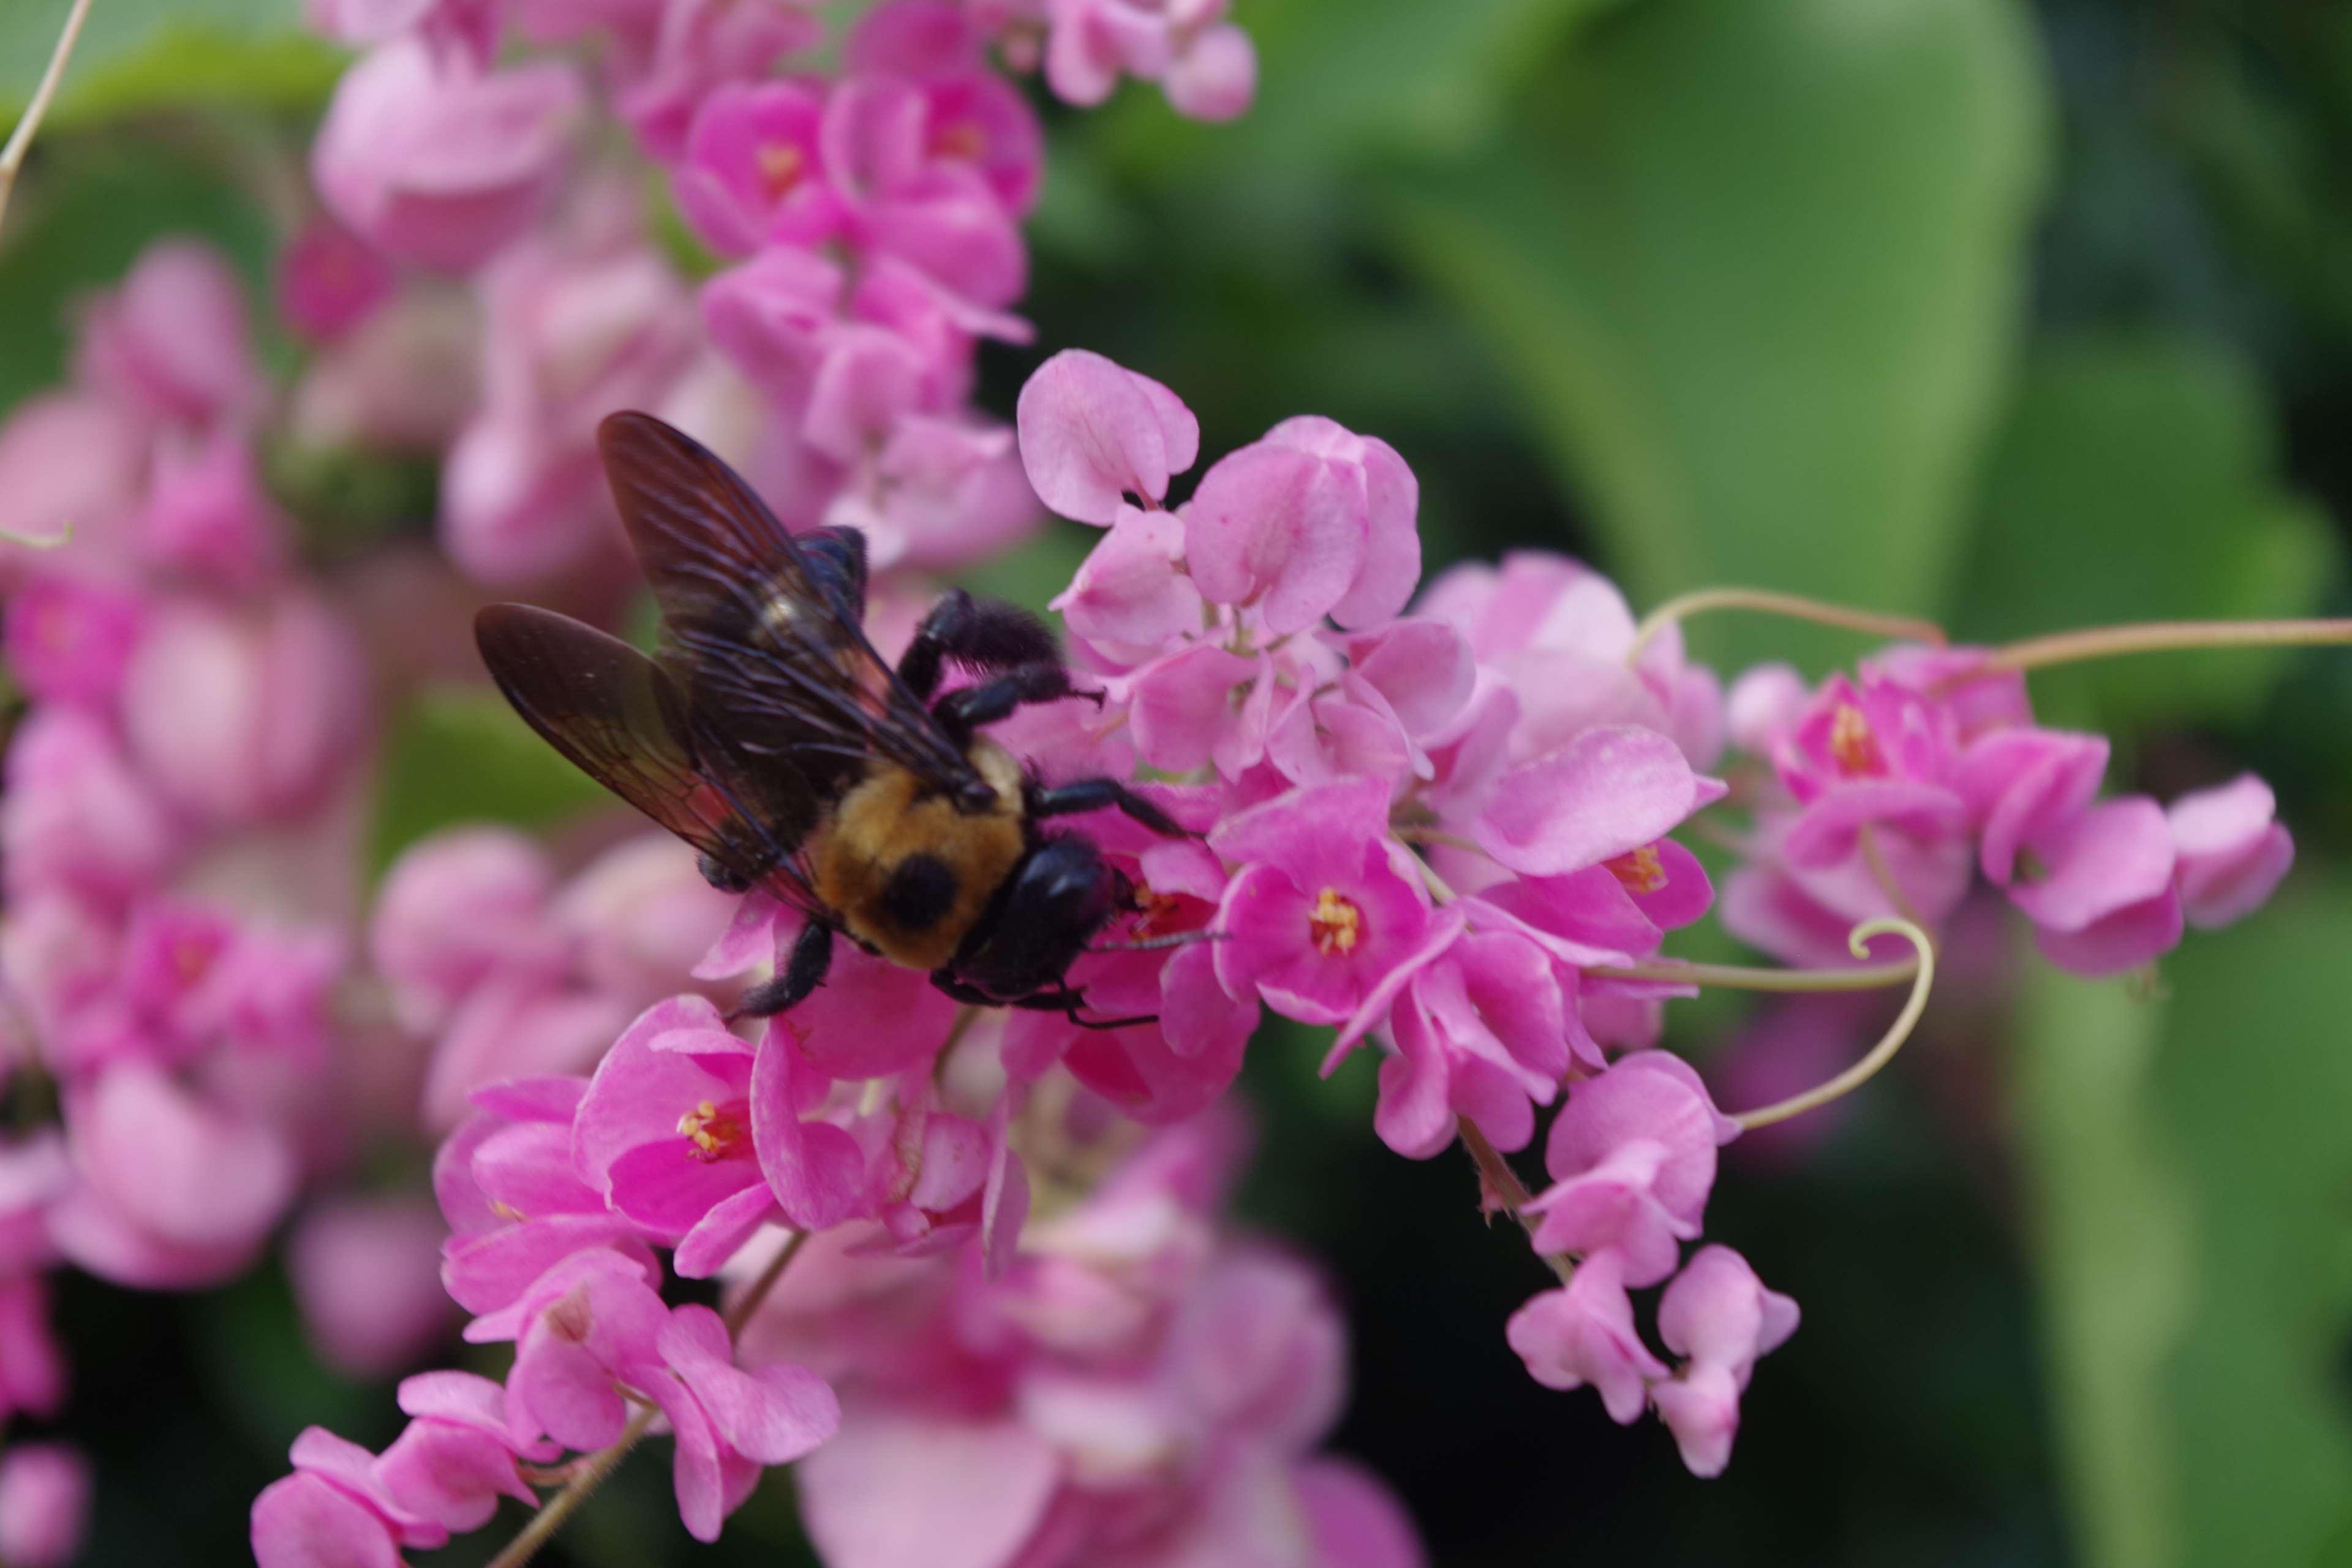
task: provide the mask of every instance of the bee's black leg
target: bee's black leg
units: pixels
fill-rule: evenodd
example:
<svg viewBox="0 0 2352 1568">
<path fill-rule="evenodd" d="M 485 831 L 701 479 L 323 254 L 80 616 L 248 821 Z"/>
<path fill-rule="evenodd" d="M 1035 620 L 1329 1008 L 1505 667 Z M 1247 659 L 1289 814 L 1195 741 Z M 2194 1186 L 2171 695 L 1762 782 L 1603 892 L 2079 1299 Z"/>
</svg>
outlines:
<svg viewBox="0 0 2352 1568">
<path fill-rule="evenodd" d="M 753 879 L 709 853 L 698 855 L 698 868 L 704 879 L 713 888 L 722 892 L 739 894 L 748 891 Z"/>
<path fill-rule="evenodd" d="M 1080 814 L 1106 807 L 1115 807 L 1131 819 L 1161 835 L 1171 837 L 1198 837 L 1176 822 L 1153 802 L 1135 794 L 1118 782 L 1106 777 L 1074 781 L 1061 785 L 1032 787 L 1025 804 L 1028 816 L 1037 817 Z"/>
<path fill-rule="evenodd" d="M 960 588 L 944 595 L 924 616 L 898 667 L 899 676 L 918 700 L 928 701 L 936 691 L 949 657 L 982 671 L 1002 671 L 1032 665 L 1059 665 L 1061 657 L 1052 632 L 1045 624 L 1025 611 L 996 602 L 978 600 Z"/>
<path fill-rule="evenodd" d="M 1075 1024 L 1090 1029 L 1114 1029 L 1155 1022 L 1157 1015 L 1096 1020 L 1081 1016 L 1078 1010 L 1084 1003 L 1083 993 L 1065 985 L 1010 1001 L 992 996 L 954 977 L 946 969 L 932 973 L 930 982 L 953 1000 L 976 1005 L 1063 1013 Z"/>
<path fill-rule="evenodd" d="M 952 691 L 933 705 L 932 714 L 959 745 L 964 744 L 980 727 L 1001 721 L 1023 704 L 1049 701 L 1072 694 L 1068 672 L 1060 664 L 1025 664 L 975 685 Z M 1099 703 L 1100 693 L 1089 694 Z"/>
<path fill-rule="evenodd" d="M 822 982 L 832 958 L 833 927 L 813 920 L 801 931 L 784 965 L 774 977 L 748 990 L 728 1016 L 729 1022 L 744 1016 L 767 1017 L 788 1010 L 807 997 Z"/>
</svg>

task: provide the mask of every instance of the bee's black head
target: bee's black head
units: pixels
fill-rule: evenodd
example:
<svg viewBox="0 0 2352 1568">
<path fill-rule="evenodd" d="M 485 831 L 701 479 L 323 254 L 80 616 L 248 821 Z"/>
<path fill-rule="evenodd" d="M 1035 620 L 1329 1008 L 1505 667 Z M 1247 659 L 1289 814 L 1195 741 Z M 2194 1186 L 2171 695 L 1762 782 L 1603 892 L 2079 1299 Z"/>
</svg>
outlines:
<svg viewBox="0 0 2352 1568">
<path fill-rule="evenodd" d="M 1023 858 L 980 921 L 954 967 L 958 978 L 998 999 L 1015 1000 L 1053 987 L 1119 906 L 1123 879 L 1103 858 L 1091 840 L 1075 835 L 1044 838 Z"/>
</svg>

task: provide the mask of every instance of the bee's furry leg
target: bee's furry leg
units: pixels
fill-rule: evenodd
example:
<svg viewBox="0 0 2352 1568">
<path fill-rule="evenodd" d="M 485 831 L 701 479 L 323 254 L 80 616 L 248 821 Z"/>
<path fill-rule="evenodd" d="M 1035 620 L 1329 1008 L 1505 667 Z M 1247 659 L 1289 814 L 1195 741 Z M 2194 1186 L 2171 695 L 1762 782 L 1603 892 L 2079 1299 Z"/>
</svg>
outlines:
<svg viewBox="0 0 2352 1568">
<path fill-rule="evenodd" d="M 727 1016 L 729 1023 L 742 1017 L 768 1017 L 788 1010 L 802 1002 L 821 984 L 830 965 L 833 945 L 833 927 L 812 919 L 798 936 L 783 967 L 771 979 L 749 989 Z"/>
<path fill-rule="evenodd" d="M 1036 817 L 1080 814 L 1106 807 L 1115 807 L 1129 817 L 1157 833 L 1171 837 L 1198 837 L 1168 816 L 1159 805 L 1110 778 L 1082 779 L 1056 786 L 1033 788 L 1025 804 L 1028 815 Z"/>
<path fill-rule="evenodd" d="M 942 595 L 924 616 L 898 667 L 898 674 L 917 699 L 928 702 L 938 689 L 945 659 L 951 658 L 980 671 L 997 672 L 1032 665 L 1060 665 L 1060 654 L 1050 628 L 1028 612 L 993 601 L 976 600 L 968 593 L 958 588 Z"/>
</svg>

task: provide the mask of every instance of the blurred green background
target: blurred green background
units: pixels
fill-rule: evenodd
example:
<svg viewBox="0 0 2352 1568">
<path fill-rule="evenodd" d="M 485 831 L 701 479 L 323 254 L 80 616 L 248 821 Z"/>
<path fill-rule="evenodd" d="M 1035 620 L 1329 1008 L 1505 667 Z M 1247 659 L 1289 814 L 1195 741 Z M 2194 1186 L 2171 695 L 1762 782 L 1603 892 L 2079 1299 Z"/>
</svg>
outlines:
<svg viewBox="0 0 2352 1568">
<path fill-rule="evenodd" d="M 1760 584 L 1943 616 L 1958 635 L 1995 638 L 2116 618 L 2348 613 L 2343 562 L 2352 504 L 2352 5 L 2323 0 L 1236 0 L 1264 54 L 1259 106 L 1237 126 L 1190 126 L 1139 89 L 1087 116 L 1058 112 L 1030 300 L 1043 351 L 1082 343 L 1161 377 L 1200 410 L 1212 454 L 1305 410 L 1388 437 L 1420 473 L 1432 563 L 1529 544 L 1581 553 L 1617 575 L 1639 605 L 1717 581 Z M 2352 1565 L 2352 657 L 2232 654 L 2116 663 L 2036 679 L 2046 715 L 2116 731 L 2115 785 L 2172 793 L 2258 767 L 2304 847 L 2290 888 L 2257 919 L 2184 945 L 2154 996 L 2022 967 L 1944 1001 L 1941 1026 L 1801 1157 L 1730 1154 L 1708 1226 L 1804 1305 L 1803 1331 L 1759 1371 L 1728 1476 L 1692 1480 L 1654 1424 L 1617 1431 L 1591 1398 L 1536 1388 L 1502 1342 L 1503 1316 L 1545 1280 L 1522 1247 L 1475 1222 L 1466 1163 L 1400 1162 L 1370 1134 L 1370 1063 L 1318 1084 L 1306 1042 L 1269 1031 L 1249 1069 L 1268 1135 L 1246 1207 L 1328 1260 L 1355 1320 L 1357 1392 L 1339 1439 L 1402 1489 L 1444 1565 L 1607 1562 Z M 0 242 L 0 405 L 58 376 L 66 302 L 168 231 L 210 234 L 263 280 L 268 195 L 337 65 L 291 32 L 293 0 L 98 0 L 86 49 Z M 302 1351 L 283 1282 L 268 1276 L 193 1300 L 66 1287 L 79 1388 L 63 1425 L 98 1450 L 102 1476 L 91 1562 L 179 1564 L 239 1561 L 247 1500 L 310 1420 L 379 1443 L 397 1422 L 386 1390 L 340 1384 Z M 591 1564 L 803 1562 L 779 1484 L 704 1552 L 677 1531 L 659 1463 L 638 1463 L 547 1559 Z M 1725 669 L 1772 654 L 1821 668 L 1852 643 L 1767 623 L 1725 619 L 1693 637 Z M 0 97 L 22 99 L 64 0 L 9 0 L 0 11 Z M 1038 598 L 1086 545 L 1073 531 L 987 574 L 990 585 Z M 1703 1060 L 1739 1022 L 1711 1000 L 1675 1041 Z M 435 773 L 449 726 L 410 721 L 404 776 Z M 1034 355 L 992 361 L 987 401 L 1004 410 Z M 416 809 L 532 811 L 512 793 Z"/>
</svg>

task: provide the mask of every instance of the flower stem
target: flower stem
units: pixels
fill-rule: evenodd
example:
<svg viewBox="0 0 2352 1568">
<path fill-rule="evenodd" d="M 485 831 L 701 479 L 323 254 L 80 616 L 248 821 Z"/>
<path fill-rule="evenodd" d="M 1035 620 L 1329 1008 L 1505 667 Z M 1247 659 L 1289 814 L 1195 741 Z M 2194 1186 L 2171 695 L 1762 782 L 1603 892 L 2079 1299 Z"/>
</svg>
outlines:
<svg viewBox="0 0 2352 1568">
<path fill-rule="evenodd" d="M 586 1458 L 557 1494 L 544 1501 L 539 1510 L 489 1563 L 487 1568 L 523 1568 L 567 1521 L 619 1467 L 647 1431 L 659 1412 L 657 1406 L 642 1405 L 614 1443 Z M 768 1295 L 807 1239 L 808 1232 L 795 1232 L 781 1247 L 776 1256 L 725 1316 L 730 1340 Z"/>
<path fill-rule="evenodd" d="M 1911 993 L 1898 1016 L 1881 1038 L 1863 1058 L 1835 1077 L 1800 1094 L 1732 1117 L 1743 1129 L 1751 1130 L 1784 1121 L 1827 1103 L 1856 1089 L 1880 1070 L 1911 1036 L 1926 1009 L 1935 973 L 1935 949 L 1925 929 L 1900 917 L 1880 917 L 1854 927 L 1848 944 L 1857 957 L 1864 955 L 1869 939 L 1879 934 L 1899 934 L 1913 945 L 1916 958 Z"/>
<path fill-rule="evenodd" d="M 1869 989 L 1915 982 L 1921 966 L 1915 958 L 1889 963 L 1845 968 L 1796 969 L 1688 963 L 1670 960 L 1620 965 L 1596 965 L 1582 970 L 1584 975 L 1594 978 L 1689 984 L 1769 993 L 1799 994 L 1836 993 Z M 1870 921 L 1869 935 L 1882 934 L 1883 921 Z"/>
<path fill-rule="evenodd" d="M 1979 669 L 2021 671 L 2116 656 L 2159 651 L 2257 647 L 2352 645 L 2352 618 L 2252 621 L 2154 622 L 2091 628 L 2020 640 L 1995 650 Z"/>
<path fill-rule="evenodd" d="M 1675 595 L 1655 608 L 1640 622 L 1623 661 L 1630 667 L 1636 665 L 1650 643 L 1668 626 L 1696 614 L 1727 609 L 1748 610 L 1893 637 L 1908 638 L 1940 646 L 1947 640 L 1943 629 L 1933 621 L 1840 605 L 1785 593 L 1744 587 L 1717 587 Z"/>
<path fill-rule="evenodd" d="M 1475 1123 L 1466 1118 L 1457 1121 L 1459 1138 L 1479 1172 L 1486 1189 L 1494 1194 L 1528 1235 L 1532 1247 L 1536 1228 L 1523 1210 L 1532 1199 L 1532 1194 Z M 1549 1255 L 1543 1258 L 1564 1283 L 1571 1277 L 1574 1265 L 1565 1256 Z"/>
<path fill-rule="evenodd" d="M 16 126 L 0 153 L 0 216 L 4 216 L 16 174 L 29 151 L 32 141 L 58 89 L 89 11 L 92 0 L 73 0 L 46 69 Z"/>
</svg>

